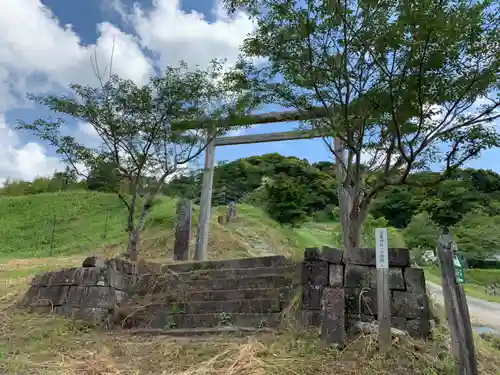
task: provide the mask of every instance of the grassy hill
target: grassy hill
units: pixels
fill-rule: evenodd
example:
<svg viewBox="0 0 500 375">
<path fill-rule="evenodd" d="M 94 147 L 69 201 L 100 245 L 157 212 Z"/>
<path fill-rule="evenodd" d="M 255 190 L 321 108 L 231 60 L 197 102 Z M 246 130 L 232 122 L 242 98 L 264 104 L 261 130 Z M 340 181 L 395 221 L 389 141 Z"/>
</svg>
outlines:
<svg viewBox="0 0 500 375">
<path fill-rule="evenodd" d="M 113 249 L 117 251 L 123 251 L 126 239 L 126 211 L 121 201 L 113 194 L 95 193 L 83 191 L 76 192 L 52 193 L 14 197 L 0 197 L 0 258 L 25 258 L 55 256 L 63 256 L 98 252 Z M 339 226 L 335 223 L 321 223 L 309 222 L 298 228 L 283 227 L 270 218 L 260 209 L 247 205 L 238 205 L 239 221 L 228 226 L 221 226 L 216 223 L 216 217 L 224 208 L 214 209 L 210 231 L 210 256 L 214 258 L 252 255 L 259 251 L 290 255 L 294 255 L 305 247 L 326 245 L 339 246 Z M 147 220 L 141 251 L 151 255 L 168 255 L 172 251 L 175 222 L 175 200 L 168 197 L 160 197 L 156 202 Z M 390 242 L 392 246 L 404 246 L 404 241 L 398 232 L 390 229 Z M 197 221 L 197 205 L 193 217 L 193 229 Z"/>
</svg>

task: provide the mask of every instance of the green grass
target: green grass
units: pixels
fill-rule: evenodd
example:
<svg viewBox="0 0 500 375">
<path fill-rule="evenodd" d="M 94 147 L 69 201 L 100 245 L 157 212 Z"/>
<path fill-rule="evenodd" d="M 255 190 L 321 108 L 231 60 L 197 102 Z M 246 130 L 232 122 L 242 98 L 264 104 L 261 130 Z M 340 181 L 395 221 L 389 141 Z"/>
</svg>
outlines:
<svg viewBox="0 0 500 375">
<path fill-rule="evenodd" d="M 83 191 L 76 192 L 50 193 L 17 197 L 0 197 L 0 258 L 27 258 L 99 253 L 106 248 L 124 249 L 127 238 L 125 229 L 127 212 L 122 202 L 113 194 L 95 193 Z M 340 241 L 340 229 L 338 223 L 332 222 L 321 223 L 310 221 L 297 228 L 281 226 L 259 208 L 244 204 L 238 204 L 238 221 L 226 226 L 217 225 L 216 216 L 224 213 L 226 207 L 214 207 L 211 224 L 209 246 L 212 248 L 210 254 L 217 258 L 227 258 L 258 255 L 262 253 L 274 253 L 286 255 L 301 259 L 304 248 L 324 245 L 342 247 Z M 166 255 L 172 250 L 175 221 L 176 200 L 169 197 L 158 197 L 147 219 L 143 240 L 142 249 L 151 256 Z M 400 233 L 393 228 L 389 228 L 389 242 L 392 247 L 404 247 L 404 240 Z M 364 236 L 364 246 L 373 246 L 373 228 L 368 227 Z M 198 216 L 198 206 L 194 206 L 193 219 L 193 239 Z"/>
<path fill-rule="evenodd" d="M 108 194 L 81 191 L 77 192 L 52 193 L 15 197 L 0 197 L 0 258 L 17 259 L 36 258 L 101 253 L 104 249 L 113 248 L 117 251 L 125 249 L 127 234 L 125 230 L 127 212 L 122 202 L 113 194 Z M 305 247 L 312 246 L 333 245 L 332 240 L 335 236 L 336 226 L 329 224 L 312 224 L 298 230 L 291 230 L 278 224 L 260 209 L 249 205 L 241 204 L 238 208 L 238 221 L 225 226 L 218 225 L 216 218 L 218 214 L 224 213 L 225 207 L 214 207 L 210 229 L 210 258 L 227 258 L 259 255 L 260 252 L 282 254 L 294 257 L 301 255 Z M 169 197 L 158 197 L 148 217 L 140 250 L 151 257 L 166 256 L 172 251 L 175 225 L 176 200 Z M 198 206 L 194 206 L 192 228 L 195 237 L 198 214 Z"/>
<path fill-rule="evenodd" d="M 469 269 L 465 271 L 465 280 L 464 289 L 467 295 L 477 298 L 496 303 L 500 303 L 500 296 L 493 296 L 485 294 L 485 285 L 500 282 L 500 270 L 491 270 Z M 440 273 L 438 267 L 426 267 L 425 272 L 426 280 L 441 285 Z M 477 283 L 480 279 L 481 284 Z M 485 284 L 481 283 L 485 282 Z"/>
<path fill-rule="evenodd" d="M 125 234 L 125 225 L 126 211 L 123 205 L 115 195 L 89 192 L 67 192 L 52 194 L 44 194 L 16 197 L 0 197 L 0 252 L 2 256 L 25 258 L 30 257 L 41 257 L 51 255 L 75 254 L 91 250 L 95 247 L 114 243 L 122 238 Z"/>
</svg>

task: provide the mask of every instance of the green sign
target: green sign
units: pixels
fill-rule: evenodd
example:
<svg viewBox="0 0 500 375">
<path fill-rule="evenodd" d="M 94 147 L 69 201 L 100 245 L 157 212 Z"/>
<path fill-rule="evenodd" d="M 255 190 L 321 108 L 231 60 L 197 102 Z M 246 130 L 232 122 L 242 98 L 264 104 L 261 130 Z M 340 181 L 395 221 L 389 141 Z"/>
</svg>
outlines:
<svg viewBox="0 0 500 375">
<path fill-rule="evenodd" d="M 461 284 L 465 283 L 464 270 L 464 268 L 459 256 L 457 252 L 453 252 L 453 262 L 455 273 L 456 282 L 457 284 Z"/>
</svg>

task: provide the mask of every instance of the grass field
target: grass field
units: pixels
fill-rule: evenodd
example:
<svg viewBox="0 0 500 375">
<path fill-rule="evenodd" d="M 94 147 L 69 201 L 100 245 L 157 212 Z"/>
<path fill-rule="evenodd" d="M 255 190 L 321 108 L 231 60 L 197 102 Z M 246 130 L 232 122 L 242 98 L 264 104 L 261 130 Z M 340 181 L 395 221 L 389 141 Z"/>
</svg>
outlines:
<svg viewBox="0 0 500 375">
<path fill-rule="evenodd" d="M 316 332 L 298 332 L 290 326 L 279 334 L 262 333 L 248 338 L 222 337 L 207 339 L 175 339 L 164 337 L 140 337 L 121 332 L 107 333 L 54 316 L 43 316 L 26 313 L 12 307 L 25 291 L 30 277 L 41 271 L 79 265 L 86 254 L 96 254 L 110 256 L 124 251 L 126 236 L 124 230 L 125 214 L 120 202 L 112 195 L 80 192 L 42 195 L 16 198 L 0 198 L 0 325 L 0 374 L 18 375 L 143 375 L 147 374 L 192 375 L 282 375 L 345 374 L 368 375 L 383 374 L 452 375 L 453 369 L 446 332 L 437 331 L 433 341 L 426 344 L 403 340 L 395 341 L 393 351 L 385 357 L 377 353 L 376 337 L 366 336 L 352 343 L 343 351 L 320 347 Z M 239 220 L 224 227 L 215 222 L 219 210 L 214 210 L 210 231 L 209 254 L 214 259 L 261 255 L 271 252 L 299 258 L 306 246 L 338 245 L 337 226 L 332 223 L 307 223 L 299 228 L 283 228 L 255 207 L 238 205 Z M 172 259 L 175 201 L 163 197 L 154 206 L 148 220 L 140 249 L 141 257 L 162 262 Z M 500 353 L 484 340 L 477 338 L 481 374 L 496 375 L 500 373 Z M 397 232 L 391 232 L 391 244 L 402 240 Z M 193 227 L 197 224 L 195 211 Z"/>
<path fill-rule="evenodd" d="M 500 303 L 500 295 L 488 295 L 485 290 L 485 286 L 500 283 L 500 270 L 467 269 L 469 270 L 465 270 L 465 280 L 464 289 L 467 295 L 492 302 Z M 425 269 L 426 279 L 437 284 L 441 284 L 439 269 L 436 267 L 427 267 Z"/>
</svg>

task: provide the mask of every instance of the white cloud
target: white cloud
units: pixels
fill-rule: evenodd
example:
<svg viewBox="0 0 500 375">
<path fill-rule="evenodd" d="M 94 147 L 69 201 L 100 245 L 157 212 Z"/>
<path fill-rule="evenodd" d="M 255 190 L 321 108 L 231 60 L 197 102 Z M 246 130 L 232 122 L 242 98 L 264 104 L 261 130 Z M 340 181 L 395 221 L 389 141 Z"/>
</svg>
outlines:
<svg viewBox="0 0 500 375">
<path fill-rule="evenodd" d="M 16 133 L 6 124 L 4 115 L 0 113 L 0 186 L 4 183 L 7 178 L 16 179 L 31 180 L 38 176 L 46 176 L 51 175 L 57 170 L 61 168 L 61 164 L 58 158 L 48 156 L 44 147 L 37 143 L 32 142 L 21 145 L 19 138 Z"/>
<path fill-rule="evenodd" d="M 90 123 L 86 122 L 79 121 L 78 124 L 78 130 L 86 136 L 94 138 L 99 136 L 97 132 L 93 126 Z"/>
<path fill-rule="evenodd" d="M 62 25 L 52 12 L 38 0 L 13 0 L 0 13 L 0 114 L 28 105 L 24 98 L 26 92 L 37 93 L 64 90 L 70 83 L 97 84 L 90 59 L 95 50 L 102 71 L 109 62 L 113 52 L 112 72 L 139 83 L 145 83 L 152 72 L 153 65 L 163 68 L 167 64 L 176 64 L 183 59 L 191 66 L 196 64 L 205 65 L 214 58 L 228 58 L 229 64 L 235 61 L 243 38 L 253 29 L 253 25 L 245 15 L 239 14 L 231 18 L 224 13 L 219 2 L 213 12 L 216 17 L 215 22 L 210 23 L 199 13 L 185 13 L 179 9 L 179 1 L 167 0 L 153 1 L 153 9 L 147 12 L 137 6 L 128 12 L 118 1 L 114 0 L 115 7 L 136 31 L 136 35 L 127 34 L 111 23 L 105 22 L 96 25 L 99 36 L 94 44 L 85 46 L 71 25 Z M 51 173 L 61 165 L 57 158 L 49 156 L 43 147 L 35 143 L 23 144 L 17 134 L 5 124 L 3 115 L 0 130 L 0 181 L 8 177 L 29 179 L 41 174 Z M 85 124 L 77 124 L 80 135 L 92 138 L 92 134 Z M 144 54 L 143 50 L 148 50 L 158 57 L 158 61 L 152 61 Z"/>
<path fill-rule="evenodd" d="M 205 65 L 214 58 L 227 58 L 228 65 L 235 62 L 243 39 L 255 28 L 252 22 L 244 13 L 238 13 L 231 18 L 223 11 L 218 1 L 213 13 L 216 19 L 214 23 L 209 23 L 202 14 L 196 12 L 186 13 L 180 10 L 179 0 L 156 0 L 154 8 L 150 11 L 146 11 L 137 4 L 134 9 L 127 13 L 122 4 L 117 1 L 114 2 L 116 10 L 133 26 L 140 38 L 142 46 L 158 54 L 160 58 L 159 66 L 176 65 L 180 60 L 184 60 L 190 65 Z"/>
</svg>

